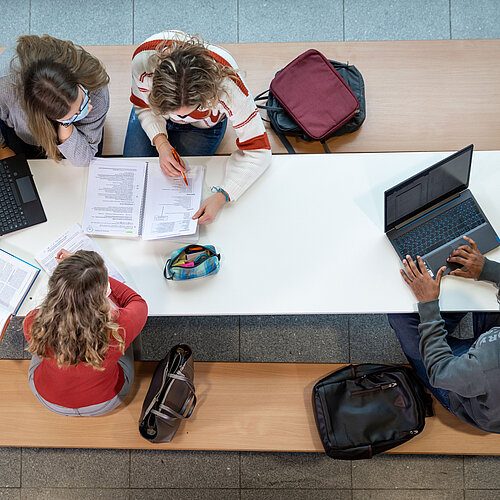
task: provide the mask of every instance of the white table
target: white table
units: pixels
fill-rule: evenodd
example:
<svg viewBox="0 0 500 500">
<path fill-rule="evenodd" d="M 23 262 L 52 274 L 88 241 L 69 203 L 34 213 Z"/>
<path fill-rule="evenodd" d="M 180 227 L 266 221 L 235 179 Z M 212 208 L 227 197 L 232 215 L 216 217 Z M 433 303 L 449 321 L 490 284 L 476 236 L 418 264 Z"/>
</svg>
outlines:
<svg viewBox="0 0 500 500">
<path fill-rule="evenodd" d="M 377 153 L 369 154 L 296 155 L 275 156 L 271 167 L 235 205 L 224 208 L 215 223 L 200 229 L 200 243 L 213 243 L 222 252 L 222 268 L 217 276 L 186 282 L 166 282 L 162 273 L 166 258 L 181 243 L 119 239 L 100 237 L 97 243 L 125 277 L 128 284 L 147 300 L 150 315 L 204 315 L 407 312 L 415 310 L 415 299 L 399 275 L 400 261 L 383 232 L 383 191 L 450 153 Z M 82 220 L 88 169 L 56 164 L 48 160 L 34 160 L 30 164 L 49 222 L 0 238 L 0 247 L 36 264 L 34 255 L 74 223 Z M 500 233 L 500 214 L 498 196 L 500 181 L 500 151 L 474 153 L 470 187 L 496 230 Z M 499 310 L 492 285 L 454 277 L 445 277 L 442 284 L 441 304 L 442 310 Z M 208 187 L 221 182 L 226 157 L 187 158 L 188 165 L 204 164 L 208 167 L 204 185 L 208 196 Z M 47 276 L 42 271 L 19 313 L 25 314 L 40 302 L 46 289 Z M 500 248 L 487 255 L 500 261 Z"/>
</svg>

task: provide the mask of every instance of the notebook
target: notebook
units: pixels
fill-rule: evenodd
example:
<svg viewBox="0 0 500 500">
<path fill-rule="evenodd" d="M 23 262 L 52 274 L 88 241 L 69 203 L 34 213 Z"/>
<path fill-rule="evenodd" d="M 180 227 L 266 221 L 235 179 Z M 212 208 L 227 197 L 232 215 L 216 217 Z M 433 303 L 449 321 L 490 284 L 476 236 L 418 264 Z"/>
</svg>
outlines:
<svg viewBox="0 0 500 500">
<path fill-rule="evenodd" d="M 446 274 L 460 266 L 445 262 L 454 249 L 466 243 L 462 236 L 468 236 L 476 242 L 481 253 L 486 253 L 500 245 L 500 239 L 472 194 L 468 188 L 472 163 L 473 145 L 469 145 L 410 178 L 385 191 L 385 232 L 402 261 L 408 254 L 415 260 L 417 255 L 421 256 L 426 267 L 433 277 L 442 266 L 447 265 Z"/>
<path fill-rule="evenodd" d="M 40 269 L 25 261 L 5 251 L 0 249 L 0 341 L 3 336 L 12 316 L 15 316 L 39 273 Z"/>
<path fill-rule="evenodd" d="M 98 235 L 135 238 L 140 237 L 145 240 L 182 237 L 197 234 L 198 221 L 191 218 L 200 206 L 204 174 L 204 166 L 189 167 L 186 173 L 188 186 L 184 182 L 182 177 L 167 177 L 161 170 L 158 164 L 145 161 L 131 160 L 98 159 L 91 162 L 89 171 L 86 200 L 82 225 L 84 232 L 90 235 Z"/>
</svg>

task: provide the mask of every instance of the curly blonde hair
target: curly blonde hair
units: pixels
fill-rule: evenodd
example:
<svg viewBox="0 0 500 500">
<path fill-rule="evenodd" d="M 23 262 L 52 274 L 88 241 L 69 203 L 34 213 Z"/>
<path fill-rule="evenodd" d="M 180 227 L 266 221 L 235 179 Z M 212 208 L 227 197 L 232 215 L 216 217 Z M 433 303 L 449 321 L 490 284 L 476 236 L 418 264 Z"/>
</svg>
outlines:
<svg viewBox="0 0 500 500">
<path fill-rule="evenodd" d="M 22 106 L 27 115 L 27 124 L 33 136 L 46 153 L 48 157 L 59 162 L 63 157 L 57 147 L 58 143 L 56 121 L 68 114 L 71 107 L 79 95 L 78 84 L 90 91 L 103 87 L 109 83 L 109 78 L 101 62 L 81 47 L 69 41 L 62 40 L 46 35 L 28 35 L 19 37 L 15 56 L 11 62 L 11 72 L 16 76 L 16 85 Z"/>
<path fill-rule="evenodd" d="M 101 256 L 95 252 L 80 250 L 58 264 L 49 280 L 49 291 L 34 320 L 30 330 L 31 341 L 27 351 L 42 358 L 54 358 L 60 367 L 74 366 L 82 362 L 98 370 L 103 370 L 102 365 L 112 337 L 116 340 L 119 350 L 124 353 L 125 342 L 118 332 L 121 327 L 112 320 L 110 304 L 106 296 L 108 284 L 108 273 Z"/>
<path fill-rule="evenodd" d="M 237 78 L 238 74 L 234 68 L 220 64 L 210 55 L 202 39 L 198 36 L 191 36 L 187 35 L 185 39 L 179 40 L 164 41 L 156 47 L 156 52 L 150 57 L 150 63 L 155 69 L 153 75 L 151 91 L 149 95 L 149 104 L 156 113 L 166 115 L 182 107 L 190 107 L 213 108 L 217 106 L 220 96 L 223 92 L 222 82 L 226 78 Z"/>
</svg>

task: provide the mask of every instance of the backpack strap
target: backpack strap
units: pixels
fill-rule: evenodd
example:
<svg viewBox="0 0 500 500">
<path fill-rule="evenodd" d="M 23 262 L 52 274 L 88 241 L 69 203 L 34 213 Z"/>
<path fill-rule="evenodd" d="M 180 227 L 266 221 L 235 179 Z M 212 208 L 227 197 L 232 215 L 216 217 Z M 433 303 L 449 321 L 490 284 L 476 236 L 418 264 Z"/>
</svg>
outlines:
<svg viewBox="0 0 500 500">
<path fill-rule="evenodd" d="M 325 150 L 326 153 L 331 153 L 331 151 L 328 146 L 326 142 L 326 139 L 321 140 L 320 142 L 323 146 Z"/>
</svg>

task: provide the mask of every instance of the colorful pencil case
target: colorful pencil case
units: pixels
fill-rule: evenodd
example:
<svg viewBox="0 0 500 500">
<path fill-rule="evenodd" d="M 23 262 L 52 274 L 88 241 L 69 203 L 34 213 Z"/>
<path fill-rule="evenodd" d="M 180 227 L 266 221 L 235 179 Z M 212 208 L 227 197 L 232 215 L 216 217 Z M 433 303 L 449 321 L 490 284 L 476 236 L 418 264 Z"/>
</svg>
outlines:
<svg viewBox="0 0 500 500">
<path fill-rule="evenodd" d="M 202 277 L 215 274 L 219 271 L 220 265 L 220 254 L 218 254 L 214 246 L 210 245 L 189 245 L 173 252 L 170 258 L 165 264 L 164 275 L 167 280 L 180 281 Z"/>
</svg>

